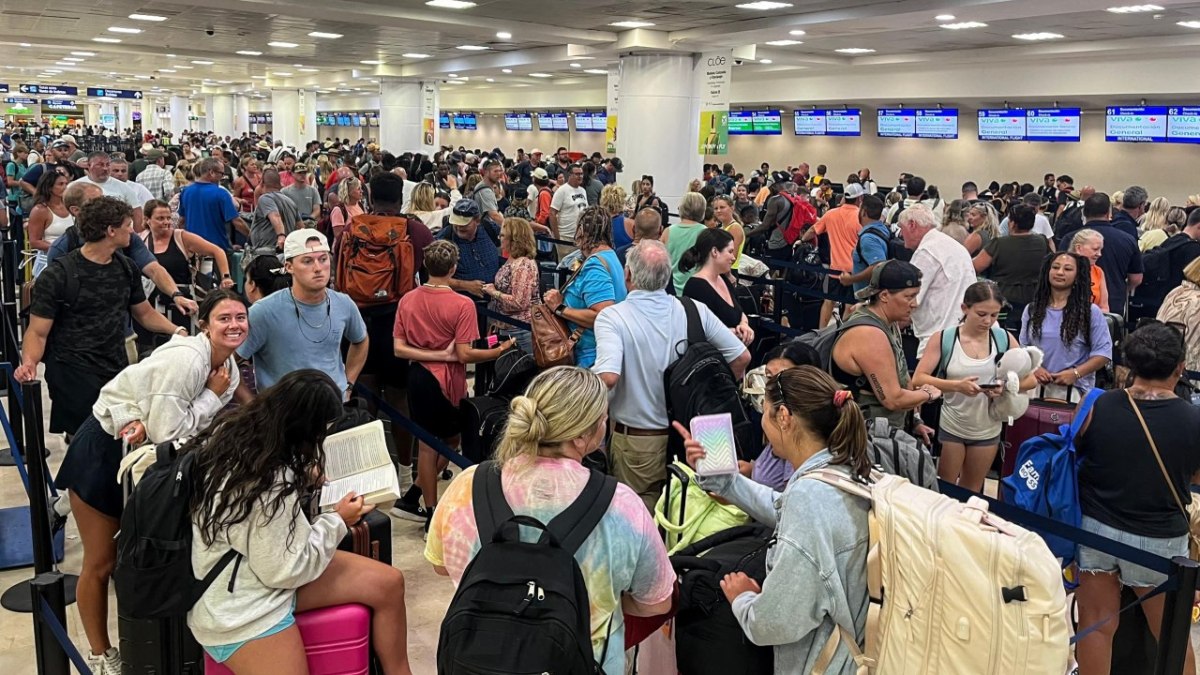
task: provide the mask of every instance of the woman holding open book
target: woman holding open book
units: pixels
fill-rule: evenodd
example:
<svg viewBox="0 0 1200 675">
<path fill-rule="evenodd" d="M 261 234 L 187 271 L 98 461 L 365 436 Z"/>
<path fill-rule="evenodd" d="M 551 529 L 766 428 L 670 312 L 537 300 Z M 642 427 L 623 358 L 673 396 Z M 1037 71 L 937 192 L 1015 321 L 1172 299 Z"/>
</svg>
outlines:
<svg viewBox="0 0 1200 675">
<path fill-rule="evenodd" d="M 199 308 L 198 326 L 203 333 L 195 336 L 175 336 L 146 359 L 121 371 L 102 388 L 90 418 L 84 421 L 73 437 L 55 483 L 59 489 L 68 490 L 84 551 L 78 590 L 80 615 L 91 649 L 92 672 L 119 672 L 119 656 L 108 638 L 108 585 L 116 555 L 115 540 L 124 499 L 118 477 L 123 441 L 133 448 L 145 443 L 156 444 L 188 437 L 203 431 L 233 396 L 240 378 L 232 353 L 248 336 L 247 307 L 237 294 L 226 289 L 210 292 Z"/>
<path fill-rule="evenodd" d="M 232 548 L 241 555 L 223 569 L 188 614 L 189 629 L 211 657 L 240 675 L 307 672 L 306 655 L 294 613 L 355 602 L 372 608 L 372 644 L 385 675 L 411 675 L 407 654 L 407 632 L 403 574 L 388 564 L 336 549 L 350 527 L 375 507 L 353 492 L 343 495 L 332 510 L 308 519 L 300 500 L 325 482 L 325 442 L 331 426 L 344 414 L 340 389 L 326 373 L 311 369 L 301 369 L 287 375 L 189 443 L 185 451 L 197 452 L 192 507 L 192 568 L 197 575 L 206 576 Z"/>
</svg>

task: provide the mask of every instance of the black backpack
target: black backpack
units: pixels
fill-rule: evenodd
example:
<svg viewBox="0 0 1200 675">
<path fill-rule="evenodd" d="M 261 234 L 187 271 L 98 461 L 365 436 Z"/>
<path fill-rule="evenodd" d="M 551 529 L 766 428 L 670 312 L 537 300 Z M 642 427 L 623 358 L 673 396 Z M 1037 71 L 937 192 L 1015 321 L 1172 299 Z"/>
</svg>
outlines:
<svg viewBox="0 0 1200 675">
<path fill-rule="evenodd" d="M 191 500 L 196 452 L 176 453 L 172 442 L 157 445 L 157 457 L 133 490 L 124 508 L 117 537 L 117 555 L 112 576 L 116 587 L 117 600 L 123 616 L 133 619 L 160 619 L 184 616 L 227 566 L 241 555 L 231 548 L 201 581 L 196 580 L 191 562 L 192 550 Z"/>
<path fill-rule="evenodd" d="M 882 240 L 885 246 L 885 260 L 902 259 L 904 248 L 903 241 L 894 237 L 886 236 L 875 228 L 860 230 L 857 242 L 855 246 L 855 251 L 859 259 L 865 262 L 866 258 L 863 254 L 861 247 L 863 238 L 869 235 Z"/>
<path fill-rule="evenodd" d="M 677 360 L 664 370 L 664 390 L 666 397 L 668 418 L 687 427 L 695 416 L 730 412 L 739 457 L 747 458 L 758 454 L 754 444 L 755 430 L 742 405 L 737 382 L 724 357 L 717 348 L 707 341 L 698 309 L 691 298 L 683 297 L 681 301 L 687 315 L 687 340 L 676 345 Z M 676 457 L 682 457 L 682 443 L 677 434 L 671 434 L 669 447 Z"/>
<path fill-rule="evenodd" d="M 1199 244 L 1185 234 L 1176 234 L 1158 246 L 1143 254 L 1142 258 L 1143 268 L 1143 283 L 1137 287 L 1131 303 L 1139 306 L 1156 307 L 1160 305 L 1168 292 L 1180 284 L 1182 279 L 1171 277 L 1173 258 L 1186 247 L 1200 248 Z"/>
<path fill-rule="evenodd" d="M 466 431 L 461 435 L 461 447 L 463 456 L 475 463 L 480 463 L 491 458 L 497 448 L 509 417 L 509 399 L 504 399 L 493 396 L 478 396 L 465 399 L 460 406 Z"/>
<path fill-rule="evenodd" d="M 571 506 L 545 525 L 531 516 L 516 516 L 503 496 L 499 464 L 486 461 L 476 469 L 472 491 L 473 507 L 482 547 L 467 567 L 441 626 L 437 657 L 439 675 L 490 675 L 498 673 L 553 673 L 557 675 L 593 675 L 604 672 L 592 653 L 589 593 L 574 555 L 604 516 L 616 490 L 616 479 L 593 471 L 583 491 Z M 519 524 L 543 530 L 537 543 L 525 543 L 519 539 Z"/>
<path fill-rule="evenodd" d="M 669 558 L 680 580 L 679 608 L 676 618 L 676 652 L 679 672 L 696 674 L 709 673 L 728 675 L 768 675 L 773 672 L 773 647 L 755 645 L 745 636 L 719 584 L 726 574 L 742 571 L 761 585 L 766 578 L 766 552 L 774 542 L 772 527 L 754 523 L 720 531 L 692 544 Z"/>
</svg>

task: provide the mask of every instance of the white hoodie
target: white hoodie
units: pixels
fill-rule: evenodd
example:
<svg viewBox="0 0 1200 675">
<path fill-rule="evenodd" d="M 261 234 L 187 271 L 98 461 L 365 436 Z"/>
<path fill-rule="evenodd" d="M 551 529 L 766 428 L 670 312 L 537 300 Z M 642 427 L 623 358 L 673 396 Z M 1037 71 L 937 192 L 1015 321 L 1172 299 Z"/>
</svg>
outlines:
<svg viewBox="0 0 1200 675">
<path fill-rule="evenodd" d="M 205 387 L 211 370 L 212 346 L 207 336 L 199 335 L 190 337 L 176 336 L 153 352 L 148 358 L 123 370 L 103 387 L 92 411 L 104 430 L 115 438 L 126 425 L 133 421 L 140 421 L 145 425 L 148 443 L 159 443 L 195 435 L 206 428 L 221 409 L 231 400 L 240 380 L 238 368 L 232 356 L 227 361 L 230 383 L 224 394 L 218 396 Z"/>
</svg>

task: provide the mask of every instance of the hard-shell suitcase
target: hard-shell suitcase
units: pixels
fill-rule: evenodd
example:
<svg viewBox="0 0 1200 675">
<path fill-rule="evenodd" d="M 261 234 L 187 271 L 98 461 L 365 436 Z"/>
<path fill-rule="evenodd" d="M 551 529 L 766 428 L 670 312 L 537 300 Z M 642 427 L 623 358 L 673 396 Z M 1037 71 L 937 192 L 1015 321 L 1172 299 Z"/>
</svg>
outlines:
<svg viewBox="0 0 1200 675">
<path fill-rule="evenodd" d="M 1082 396 L 1073 386 L 1067 389 L 1067 399 L 1031 399 L 1026 413 L 1006 428 L 1003 440 L 1003 459 L 1001 478 L 1009 476 L 1014 470 L 1017 452 L 1024 441 L 1045 433 L 1056 433 L 1061 425 L 1071 423 L 1077 405 Z M 1040 389 L 1030 394 L 1038 393 Z"/>
<path fill-rule="evenodd" d="M 297 614 L 295 618 L 306 652 L 309 675 L 367 675 L 370 671 L 370 656 L 369 647 L 371 614 L 367 607 L 357 604 L 348 604 L 323 608 Z M 204 661 L 206 675 L 233 675 L 233 671 L 221 664 L 216 663 L 206 653 Z"/>
<path fill-rule="evenodd" d="M 388 565 L 392 565 L 392 544 L 391 521 L 385 510 L 381 510 L 377 509 L 368 513 L 357 523 L 349 528 L 349 532 L 338 545 L 339 550 L 349 551 L 384 563 Z"/>
</svg>

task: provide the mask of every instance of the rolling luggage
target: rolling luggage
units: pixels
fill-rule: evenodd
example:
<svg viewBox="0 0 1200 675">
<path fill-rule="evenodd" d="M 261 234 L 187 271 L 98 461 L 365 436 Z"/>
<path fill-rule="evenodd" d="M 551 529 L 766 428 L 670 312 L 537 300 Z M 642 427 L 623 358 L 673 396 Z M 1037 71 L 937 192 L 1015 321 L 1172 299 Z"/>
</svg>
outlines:
<svg viewBox="0 0 1200 675">
<path fill-rule="evenodd" d="M 1041 398 L 1042 388 L 1035 390 L 1040 396 L 1036 399 L 1031 398 L 1028 409 L 1024 415 L 1006 428 L 1001 446 L 1003 455 L 1003 461 L 1000 477 L 1004 478 L 1012 474 L 1016 461 L 1017 451 L 1026 440 L 1047 433 L 1057 433 L 1061 425 L 1070 424 L 1073 418 L 1075 409 L 1082 396 L 1075 387 L 1067 388 L 1066 399 Z"/>
<path fill-rule="evenodd" d="M 339 544 L 338 549 L 358 554 L 391 565 L 392 561 L 392 545 L 391 520 L 385 511 L 377 509 L 368 513 L 357 523 L 349 528 L 349 532 Z"/>
<path fill-rule="evenodd" d="M 309 675 L 366 675 L 370 672 L 370 657 L 369 646 L 371 615 L 367 607 L 357 604 L 347 604 L 318 609 L 296 614 L 295 618 L 305 647 Z M 204 674 L 209 675 L 233 675 L 233 671 L 221 664 L 217 663 L 205 654 L 204 659 Z"/>
</svg>

